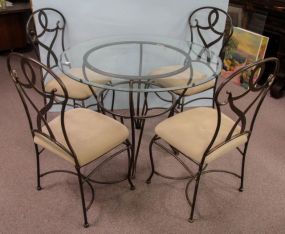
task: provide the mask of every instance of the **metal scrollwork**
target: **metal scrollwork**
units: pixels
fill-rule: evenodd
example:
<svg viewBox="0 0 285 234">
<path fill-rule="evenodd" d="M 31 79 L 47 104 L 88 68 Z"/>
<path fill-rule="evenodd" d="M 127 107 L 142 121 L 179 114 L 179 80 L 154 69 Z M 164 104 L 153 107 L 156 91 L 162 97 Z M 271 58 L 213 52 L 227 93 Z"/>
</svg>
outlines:
<svg viewBox="0 0 285 234">
<path fill-rule="evenodd" d="M 244 67 L 235 72 L 225 79 L 222 83 L 218 88 L 215 95 L 214 100 L 218 112 L 225 106 L 229 106 L 229 110 L 237 116 L 236 121 L 234 125 L 228 134 L 227 140 L 230 140 L 233 136 L 233 134 L 237 126 L 240 125 L 240 133 L 243 133 L 247 130 L 251 131 L 254 124 L 255 117 L 253 118 L 251 122 L 247 119 L 247 114 L 252 107 L 255 106 L 254 114 L 252 116 L 256 116 L 260 106 L 276 75 L 279 68 L 279 63 L 277 58 L 266 58 L 268 59 L 261 60 Z M 248 89 L 245 90 L 241 88 L 239 93 L 235 95 L 229 90 L 229 86 L 231 81 L 244 73 L 248 74 Z M 265 66 L 271 63 L 274 68 L 271 74 L 266 74 L 265 73 Z M 241 101 L 242 98 L 246 104 L 243 108 L 239 107 L 236 103 Z M 226 93 L 225 98 L 226 99 L 220 100 L 224 91 Z M 266 75 L 268 76 L 266 80 L 261 84 L 261 80 Z M 246 129 L 247 122 L 250 123 L 250 128 Z M 216 131 L 219 131 L 220 125 L 218 125 Z"/>
<path fill-rule="evenodd" d="M 8 64 L 8 68 L 18 90 L 23 103 L 25 107 L 26 113 L 29 119 L 31 119 L 31 111 L 28 106 L 29 106 L 37 113 L 36 120 L 36 128 L 31 121 L 30 123 L 32 132 L 42 133 L 42 127 L 45 126 L 48 132 L 48 137 L 53 140 L 56 141 L 55 137 L 47 121 L 46 116 L 48 112 L 51 108 L 55 100 L 55 89 L 50 93 L 44 92 L 43 87 L 43 81 L 40 76 L 36 74 L 42 70 L 48 72 L 52 76 L 60 83 L 61 81 L 52 73 L 50 73 L 49 69 L 40 65 L 37 61 L 27 58 L 20 54 L 12 53 L 14 54 L 10 54 L 7 60 Z M 29 95 L 30 89 L 34 90 L 46 101 L 43 107 L 39 107 Z M 20 64 L 21 69 L 18 73 L 12 66 L 17 62 Z M 67 98 L 67 92 L 64 86 L 63 89 L 64 90 Z M 65 109 L 65 106 L 62 107 Z M 64 101 L 61 102 L 64 103 Z"/>
<path fill-rule="evenodd" d="M 26 27 L 26 32 L 29 39 L 32 43 L 39 59 L 39 48 L 38 50 L 37 45 L 47 51 L 47 58 L 46 65 L 49 67 L 53 67 L 58 66 L 58 59 L 56 55 L 53 50 L 53 48 L 57 40 L 59 40 L 63 51 L 65 50 L 64 43 L 64 33 L 66 22 L 65 18 L 60 12 L 54 9 L 50 8 L 44 8 L 34 11 L 28 20 Z M 49 34 L 48 38 L 50 38 L 49 42 L 42 40 L 43 36 L 47 34 Z M 48 15 L 53 16 L 48 18 Z"/>
<path fill-rule="evenodd" d="M 233 29 L 231 17 L 224 10 L 214 7 L 203 7 L 195 10 L 189 17 L 188 21 L 190 29 L 191 37 L 191 42 L 198 42 L 194 39 L 195 29 L 199 39 L 203 42 L 204 47 L 209 48 L 223 39 L 222 47 L 220 52 L 220 56 L 223 52 L 224 46 L 226 45 L 233 32 Z M 225 28 L 220 31 L 218 30 L 219 22 L 223 20 L 224 16 L 226 19 L 226 23 Z M 209 32 L 217 37 L 207 43 L 206 37 L 209 38 Z M 208 17 L 206 22 L 202 21 L 201 18 L 205 18 L 204 16 L 206 13 Z M 203 17 L 200 15 L 203 14 Z"/>
</svg>

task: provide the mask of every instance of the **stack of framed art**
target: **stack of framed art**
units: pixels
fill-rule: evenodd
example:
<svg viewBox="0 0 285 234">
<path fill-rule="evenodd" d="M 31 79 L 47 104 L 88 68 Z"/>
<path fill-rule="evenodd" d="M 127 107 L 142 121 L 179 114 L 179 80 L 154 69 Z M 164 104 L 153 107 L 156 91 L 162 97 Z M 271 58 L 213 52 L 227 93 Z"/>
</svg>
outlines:
<svg viewBox="0 0 285 234">
<path fill-rule="evenodd" d="M 225 50 L 225 54 L 223 66 L 222 77 L 227 77 L 235 71 L 249 63 L 251 63 L 264 58 L 268 43 L 269 38 L 264 36 L 244 29 L 239 27 L 234 27 L 234 31 L 232 36 Z M 243 74 L 234 80 L 235 83 L 242 86 L 242 87 L 247 88 L 248 86 L 248 78 L 249 74 Z"/>
</svg>

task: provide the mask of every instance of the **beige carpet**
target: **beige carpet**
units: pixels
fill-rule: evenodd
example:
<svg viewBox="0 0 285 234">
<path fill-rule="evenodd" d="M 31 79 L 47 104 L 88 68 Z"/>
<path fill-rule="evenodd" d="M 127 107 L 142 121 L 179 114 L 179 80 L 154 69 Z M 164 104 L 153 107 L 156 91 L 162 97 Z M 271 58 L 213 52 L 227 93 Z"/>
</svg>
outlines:
<svg viewBox="0 0 285 234">
<path fill-rule="evenodd" d="M 148 185 L 144 182 L 150 171 L 148 156 L 148 144 L 153 132 L 153 126 L 162 119 L 154 119 L 147 122 L 138 164 L 137 178 L 134 180 L 136 191 L 130 191 L 127 182 L 115 185 L 95 185 L 95 202 L 88 213 L 90 228 L 86 229 L 82 228 L 82 215 L 80 199 L 77 181 L 75 177 L 63 174 L 56 174 L 45 177 L 42 181 L 43 190 L 39 192 L 35 189 L 36 185 L 35 166 L 35 155 L 31 137 L 22 105 L 14 87 L 8 76 L 4 56 L 0 57 L 0 122 L 1 126 L 0 145 L 0 233 L 23 233 L 27 234 L 52 233 L 199 233 L 285 233 L 285 227 L 285 98 L 277 100 L 268 96 L 259 116 L 249 149 L 246 167 L 245 189 L 243 193 L 238 192 L 239 181 L 234 177 L 225 174 L 207 175 L 202 178 L 196 209 L 196 215 L 197 221 L 192 224 L 188 223 L 189 208 L 184 195 L 185 182 L 170 181 L 154 176 L 152 185 Z M 240 157 L 238 153 L 233 153 L 214 162 L 210 168 L 217 168 L 232 169 L 239 173 L 240 167 Z M 126 167 L 124 156 L 109 163 L 99 174 L 104 177 L 112 178 L 120 176 Z M 44 153 L 42 159 L 42 171 L 53 168 L 72 169 L 71 165 L 49 153 Z M 163 170 L 178 175 L 183 173 L 174 161 L 157 149 L 156 154 L 160 165 Z M 86 186 L 87 200 L 90 193 Z"/>
</svg>

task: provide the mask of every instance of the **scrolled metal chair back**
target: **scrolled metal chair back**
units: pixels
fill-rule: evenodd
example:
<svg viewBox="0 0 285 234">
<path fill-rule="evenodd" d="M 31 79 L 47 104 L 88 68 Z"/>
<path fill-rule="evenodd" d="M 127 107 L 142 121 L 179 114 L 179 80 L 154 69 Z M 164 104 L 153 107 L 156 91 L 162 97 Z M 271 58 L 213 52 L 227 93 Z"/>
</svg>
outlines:
<svg viewBox="0 0 285 234">
<path fill-rule="evenodd" d="M 68 100 L 68 91 L 63 83 L 48 67 L 39 62 L 34 59 L 30 58 L 18 53 L 10 53 L 7 59 L 7 64 L 8 70 L 17 90 L 24 107 L 27 116 L 32 137 L 38 134 L 47 139 L 71 155 L 74 160 L 76 165 L 80 165 L 78 163 L 77 157 L 71 145 L 66 132 L 65 123 L 65 111 Z M 60 119 L 62 131 L 67 147 L 58 142 L 50 126 L 47 118 L 47 114 L 55 102 L 55 96 L 56 88 L 49 93 L 45 92 L 43 81 L 41 74 L 43 72 L 48 73 L 51 77 L 57 81 L 64 94 L 61 98 L 57 100 L 56 104 L 61 107 L 60 112 Z M 44 127 L 47 131 L 42 131 Z"/>
<path fill-rule="evenodd" d="M 27 22 L 26 27 L 26 33 L 28 38 L 31 42 L 34 48 L 39 60 L 40 58 L 40 48 L 44 50 L 47 54 L 46 55 L 46 59 L 45 64 L 50 68 L 58 66 L 58 57 L 54 51 L 54 48 L 57 44 L 63 52 L 65 50 L 64 43 L 64 34 L 66 23 L 65 17 L 58 10 L 50 8 L 44 8 L 36 10 L 32 13 Z"/>
<path fill-rule="evenodd" d="M 208 6 L 210 7 L 202 7 L 195 10 L 191 14 L 188 19 L 190 30 L 191 42 L 199 43 L 196 39 L 200 40 L 204 47 L 209 49 L 217 43 L 222 42 L 222 45 L 219 54 L 222 58 L 224 54 L 224 49 L 229 40 L 233 33 L 233 27 L 232 20 L 228 13 L 223 10 L 219 8 Z M 225 21 L 224 25 L 220 22 L 224 22 Z"/>
<path fill-rule="evenodd" d="M 230 141 L 244 134 L 247 134 L 249 140 L 254 126 L 257 115 L 267 93 L 272 85 L 277 73 L 279 69 L 279 60 L 276 58 L 266 58 L 266 59 L 255 62 L 239 69 L 224 80 L 217 89 L 214 98 L 217 114 L 217 125 L 213 137 L 204 154 L 203 162 L 209 153 Z M 213 145 L 221 129 L 222 121 L 222 113 L 226 113 L 234 122 L 232 128 L 228 131 L 226 139 L 222 144 L 215 147 Z M 232 81 L 245 75 L 248 77 L 248 88 L 244 89 L 243 87 L 233 87 Z M 260 80 L 264 80 L 265 75 L 267 76 L 266 80 L 261 83 Z M 239 130 L 237 134 L 237 129 Z"/>
</svg>

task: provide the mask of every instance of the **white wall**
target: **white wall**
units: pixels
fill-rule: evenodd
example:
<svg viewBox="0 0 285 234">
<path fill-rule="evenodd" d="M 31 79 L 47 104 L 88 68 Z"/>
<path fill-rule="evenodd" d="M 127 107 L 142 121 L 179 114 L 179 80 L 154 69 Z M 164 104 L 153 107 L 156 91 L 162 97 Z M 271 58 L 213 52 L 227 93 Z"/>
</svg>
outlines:
<svg viewBox="0 0 285 234">
<path fill-rule="evenodd" d="M 65 34 L 67 47 L 71 46 L 84 41 L 103 36 L 137 34 L 143 34 L 165 36 L 181 39 L 185 39 L 189 37 L 188 17 L 194 9 L 204 6 L 214 6 L 222 9 L 227 10 L 228 6 L 228 0 L 177 0 L 81 0 L 32 0 L 33 10 L 45 7 L 49 7 L 54 8 L 62 12 L 66 19 L 67 25 Z M 219 51 L 220 45 L 218 45 L 213 50 Z M 220 28 L 224 28 L 224 24 L 221 24 Z M 205 21 L 208 19 L 205 17 Z"/>
<path fill-rule="evenodd" d="M 228 7 L 228 0 L 178 0 L 85 0 L 81 1 L 75 0 L 32 0 L 32 5 L 34 10 L 45 7 L 49 7 L 54 8 L 63 13 L 67 20 L 66 41 L 71 45 L 100 36 L 118 35 L 127 34 L 139 34 L 139 33 L 163 36 L 167 36 L 175 38 L 184 38 L 189 31 L 187 21 L 189 14 L 195 9 L 204 6 L 214 6 L 226 10 Z"/>
</svg>

